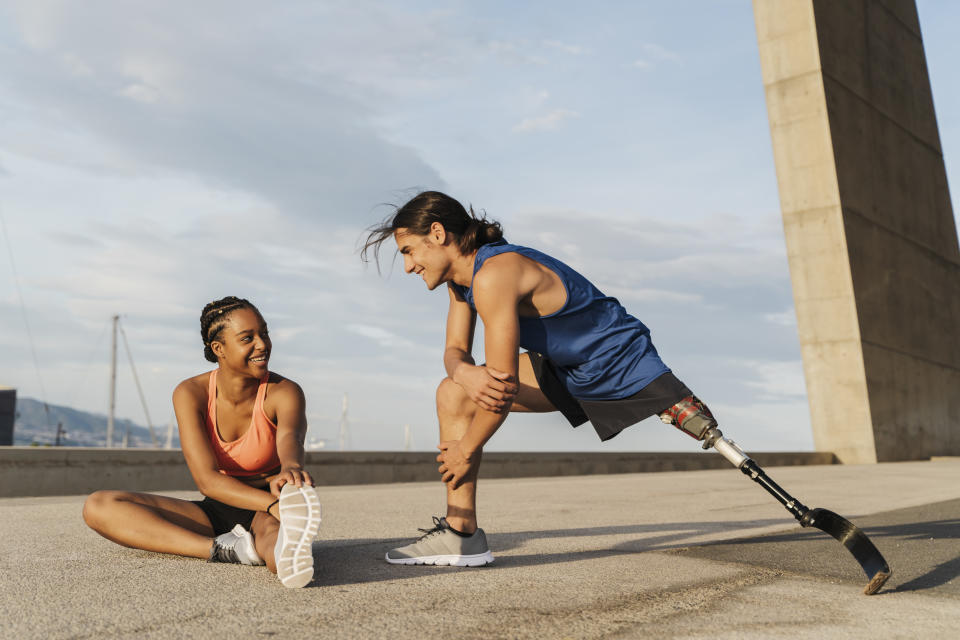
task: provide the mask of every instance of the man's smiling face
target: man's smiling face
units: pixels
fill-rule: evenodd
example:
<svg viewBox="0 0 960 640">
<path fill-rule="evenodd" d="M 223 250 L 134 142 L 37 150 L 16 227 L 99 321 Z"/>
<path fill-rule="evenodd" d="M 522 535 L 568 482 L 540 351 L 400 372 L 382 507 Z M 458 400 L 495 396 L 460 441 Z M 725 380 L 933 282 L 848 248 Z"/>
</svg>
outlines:
<svg viewBox="0 0 960 640">
<path fill-rule="evenodd" d="M 434 223 L 435 228 L 425 235 L 417 235 L 404 228 L 397 229 L 394 235 L 400 253 L 403 257 L 405 272 L 421 276 L 430 291 L 451 279 L 450 274 L 451 262 L 448 249 L 444 244 L 445 232 L 439 223 Z"/>
</svg>

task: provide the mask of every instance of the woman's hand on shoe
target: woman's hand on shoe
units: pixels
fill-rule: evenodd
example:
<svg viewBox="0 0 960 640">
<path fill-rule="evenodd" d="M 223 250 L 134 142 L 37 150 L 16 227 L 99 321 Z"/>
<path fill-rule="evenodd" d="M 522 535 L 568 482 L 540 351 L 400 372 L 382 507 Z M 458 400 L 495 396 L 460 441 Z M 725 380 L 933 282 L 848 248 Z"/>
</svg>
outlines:
<svg viewBox="0 0 960 640">
<path fill-rule="evenodd" d="M 298 487 L 305 486 L 314 486 L 312 478 L 308 472 L 299 467 L 284 467 L 278 474 L 271 479 L 269 485 L 271 494 L 279 497 L 281 488 L 286 484 L 290 483 Z"/>
</svg>

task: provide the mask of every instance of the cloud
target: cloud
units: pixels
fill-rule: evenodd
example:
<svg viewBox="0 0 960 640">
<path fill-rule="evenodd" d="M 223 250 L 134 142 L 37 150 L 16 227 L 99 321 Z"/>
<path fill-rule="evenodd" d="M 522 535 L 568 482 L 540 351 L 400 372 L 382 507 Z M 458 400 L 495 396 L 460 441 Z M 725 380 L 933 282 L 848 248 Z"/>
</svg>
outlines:
<svg viewBox="0 0 960 640">
<path fill-rule="evenodd" d="M 701 294 L 652 288 L 631 289 L 613 285 L 605 287 L 605 293 L 619 299 L 628 307 L 630 302 L 635 302 L 649 304 L 682 304 L 703 303 L 704 299 Z"/>
<path fill-rule="evenodd" d="M 510 98 L 516 101 L 521 108 L 527 111 L 537 110 L 544 106 L 551 96 L 550 92 L 547 89 L 527 87 Z"/>
<path fill-rule="evenodd" d="M 645 53 L 654 58 L 660 60 L 664 60 L 674 62 L 681 62 L 682 58 L 678 53 L 671 51 L 660 45 L 653 43 L 645 43 L 642 47 Z"/>
<path fill-rule="evenodd" d="M 548 60 L 545 56 L 529 52 L 530 45 L 527 41 L 519 42 L 514 42 L 499 40 L 490 40 L 485 43 L 487 50 L 503 63 L 513 66 L 524 66 L 528 65 L 539 66 L 547 65 Z"/>
<path fill-rule="evenodd" d="M 542 42 L 546 47 L 559 50 L 570 55 L 583 55 L 589 52 L 586 47 L 579 45 L 572 45 L 556 40 L 546 40 Z"/>
<path fill-rule="evenodd" d="M 525 133 L 540 131 L 555 130 L 565 121 L 569 119 L 579 117 L 579 113 L 570 109 L 559 108 L 551 111 L 543 115 L 524 119 L 512 128 L 514 132 Z"/>
<path fill-rule="evenodd" d="M 677 53 L 655 43 L 646 43 L 641 46 L 644 56 L 636 59 L 627 66 L 637 69 L 648 70 L 652 69 L 656 66 L 656 62 L 667 62 L 677 64 L 682 64 L 682 57 Z"/>
<path fill-rule="evenodd" d="M 769 322 L 783 326 L 796 327 L 797 323 L 795 308 L 791 307 L 783 311 L 764 314 L 764 319 Z"/>
<path fill-rule="evenodd" d="M 362 324 L 356 324 L 352 323 L 345 326 L 346 330 L 351 333 L 357 334 L 375 341 L 379 346 L 387 348 L 410 348 L 416 346 L 412 342 L 401 338 L 392 332 L 381 327 Z"/>
<path fill-rule="evenodd" d="M 557 61 L 556 51 L 567 56 L 583 56 L 592 53 L 587 47 L 577 44 L 572 44 L 555 39 L 534 40 L 524 39 L 505 40 L 500 38 L 492 38 L 485 40 L 481 39 L 483 50 L 490 54 L 502 64 L 511 67 L 544 67 Z M 461 55 L 461 64 L 470 57 Z"/>
<path fill-rule="evenodd" d="M 756 372 L 757 378 L 746 383 L 761 393 L 760 399 L 768 402 L 790 397 L 801 401 L 805 399 L 805 383 L 803 369 L 801 360 L 773 361 L 747 361 L 742 364 Z"/>
<path fill-rule="evenodd" d="M 140 83 L 133 83 L 122 88 L 118 94 L 136 101 L 150 104 L 158 102 L 161 95 L 157 89 Z"/>
<path fill-rule="evenodd" d="M 104 147 L 116 149 L 141 176 L 160 170 L 190 174 L 215 187 L 250 193 L 305 221 L 345 223 L 393 190 L 419 184 L 443 184 L 442 178 L 411 149 L 387 140 L 374 125 L 378 104 L 350 89 L 355 80 L 344 67 L 318 67 L 313 64 L 318 56 L 349 60 L 362 70 L 363 52 L 355 45 L 342 50 L 320 48 L 306 59 L 290 35 L 260 27 L 271 19 L 273 11 L 249 1 L 238 8 L 221 3 L 203 4 L 187 26 L 178 7 L 161 5 L 122 10 L 107 3 L 85 4 L 16 2 L 10 16 L 21 32 L 0 62 L 9 102 L 47 105 L 30 113 L 29 123 L 35 130 L 84 132 Z M 287 9 L 302 16 L 304 24 L 327 24 L 317 13 L 323 10 L 302 2 Z M 314 34 L 309 42 L 324 42 Z"/>
<path fill-rule="evenodd" d="M 58 242 L 71 247 L 101 248 L 105 246 L 101 240 L 88 234 L 68 232 L 59 230 L 48 233 L 51 238 Z"/>
</svg>

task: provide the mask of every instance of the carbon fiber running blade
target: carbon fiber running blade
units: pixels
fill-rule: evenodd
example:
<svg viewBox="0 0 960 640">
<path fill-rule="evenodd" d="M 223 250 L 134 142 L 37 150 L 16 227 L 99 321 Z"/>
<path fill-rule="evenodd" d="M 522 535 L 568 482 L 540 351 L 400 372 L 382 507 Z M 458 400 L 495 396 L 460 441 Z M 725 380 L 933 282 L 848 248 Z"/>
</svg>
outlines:
<svg viewBox="0 0 960 640">
<path fill-rule="evenodd" d="M 831 511 L 825 509 L 815 508 L 807 512 L 800 521 L 803 527 L 812 526 L 821 530 L 830 535 L 843 544 L 851 553 L 860 565 L 870 580 L 863 591 L 867 595 L 871 595 L 877 592 L 891 575 L 891 570 L 882 555 L 866 535 L 848 520 Z"/>
</svg>

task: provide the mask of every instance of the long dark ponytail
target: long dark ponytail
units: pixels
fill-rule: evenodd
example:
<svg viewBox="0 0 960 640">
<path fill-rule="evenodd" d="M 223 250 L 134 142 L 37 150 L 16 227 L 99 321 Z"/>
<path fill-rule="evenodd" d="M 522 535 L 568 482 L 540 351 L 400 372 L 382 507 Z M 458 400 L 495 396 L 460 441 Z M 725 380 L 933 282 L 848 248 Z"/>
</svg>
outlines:
<svg viewBox="0 0 960 640">
<path fill-rule="evenodd" d="M 418 235 L 427 235 L 433 222 L 439 222 L 447 232 L 455 237 L 460 254 L 466 255 L 476 251 L 480 246 L 503 239 L 502 225 L 495 221 L 488 220 L 485 215 L 478 215 L 471 206 L 467 209 L 457 200 L 443 193 L 436 191 L 424 191 L 414 197 L 390 215 L 380 224 L 370 228 L 365 244 L 361 251 L 361 257 L 366 263 L 370 252 L 379 265 L 379 249 L 383 242 L 401 228 L 407 229 L 411 233 Z"/>
</svg>

